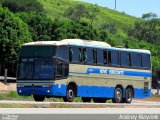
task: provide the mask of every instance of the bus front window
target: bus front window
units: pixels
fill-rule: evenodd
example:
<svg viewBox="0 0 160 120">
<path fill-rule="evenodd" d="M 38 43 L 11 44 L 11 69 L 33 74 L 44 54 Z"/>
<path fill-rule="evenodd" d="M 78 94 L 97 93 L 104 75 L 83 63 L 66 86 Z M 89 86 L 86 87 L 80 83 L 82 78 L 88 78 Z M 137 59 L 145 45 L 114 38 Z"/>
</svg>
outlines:
<svg viewBox="0 0 160 120">
<path fill-rule="evenodd" d="M 54 56 L 56 55 L 56 47 L 52 46 L 24 46 L 23 48 L 22 46 L 19 62 L 18 67 L 18 71 L 17 78 L 20 80 L 53 80 L 54 78 L 54 66 L 55 60 Z"/>
<path fill-rule="evenodd" d="M 43 80 L 53 80 L 54 78 L 54 61 L 53 59 L 49 59 L 37 58 L 38 59 L 34 59 L 31 63 L 29 60 L 30 59 L 25 59 L 28 60 L 24 62 L 22 58 L 22 61 L 19 63 L 18 68 L 18 79 L 28 79 L 41 80 L 45 79 Z"/>
<path fill-rule="evenodd" d="M 33 79 L 53 79 L 54 77 L 54 68 L 53 70 L 54 64 L 53 65 L 54 61 L 52 60 L 47 59 L 49 60 L 46 59 L 38 59 L 36 60 L 35 61 L 35 66 L 34 71 L 35 71 Z"/>
</svg>

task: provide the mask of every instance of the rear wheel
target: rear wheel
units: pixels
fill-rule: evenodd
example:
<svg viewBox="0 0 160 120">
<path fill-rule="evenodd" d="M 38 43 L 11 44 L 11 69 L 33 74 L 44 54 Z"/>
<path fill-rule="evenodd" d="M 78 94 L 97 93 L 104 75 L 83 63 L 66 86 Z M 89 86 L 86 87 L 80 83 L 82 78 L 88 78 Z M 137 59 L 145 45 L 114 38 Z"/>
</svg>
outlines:
<svg viewBox="0 0 160 120">
<path fill-rule="evenodd" d="M 93 101 L 96 103 L 106 103 L 106 99 L 104 98 L 93 98 Z"/>
<path fill-rule="evenodd" d="M 63 98 L 64 101 L 67 102 L 73 102 L 76 92 L 75 91 L 75 87 L 74 87 L 70 85 L 69 85 L 66 92 L 66 96 L 64 97 Z"/>
<path fill-rule="evenodd" d="M 39 102 L 43 102 L 45 98 L 45 96 L 37 95 L 33 95 L 35 101 Z"/>
<path fill-rule="evenodd" d="M 122 92 L 121 88 L 117 87 L 115 90 L 114 94 L 114 98 L 112 99 L 113 103 L 121 103 L 122 99 Z"/>
<path fill-rule="evenodd" d="M 91 102 L 91 98 L 83 97 L 82 96 L 82 101 L 85 102 Z"/>
<path fill-rule="evenodd" d="M 131 88 L 127 88 L 125 94 L 124 102 L 127 103 L 131 103 L 132 101 L 133 96 L 133 92 Z"/>
</svg>

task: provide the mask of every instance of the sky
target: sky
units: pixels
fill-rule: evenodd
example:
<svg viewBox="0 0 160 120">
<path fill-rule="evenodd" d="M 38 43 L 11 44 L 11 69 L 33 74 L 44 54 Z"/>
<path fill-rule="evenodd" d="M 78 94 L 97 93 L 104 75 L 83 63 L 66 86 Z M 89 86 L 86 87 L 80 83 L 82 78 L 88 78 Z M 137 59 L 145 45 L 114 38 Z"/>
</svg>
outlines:
<svg viewBox="0 0 160 120">
<path fill-rule="evenodd" d="M 151 12 L 157 14 L 159 18 L 160 16 L 160 0 L 116 0 L 117 4 L 117 8 L 116 10 L 121 12 L 125 12 L 127 14 L 138 17 L 142 17 L 142 14 Z M 100 6 L 107 7 L 113 9 L 115 9 L 115 0 L 79 0 L 82 1 L 87 2 L 100 5 Z"/>
</svg>

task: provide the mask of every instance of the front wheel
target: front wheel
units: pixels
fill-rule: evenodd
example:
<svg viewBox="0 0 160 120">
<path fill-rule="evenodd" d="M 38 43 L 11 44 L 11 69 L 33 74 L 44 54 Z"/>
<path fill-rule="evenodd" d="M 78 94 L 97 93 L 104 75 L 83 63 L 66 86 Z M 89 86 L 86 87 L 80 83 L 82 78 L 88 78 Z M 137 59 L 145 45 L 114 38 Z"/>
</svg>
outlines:
<svg viewBox="0 0 160 120">
<path fill-rule="evenodd" d="M 125 94 L 124 102 L 127 103 L 131 103 L 132 101 L 133 96 L 133 92 L 131 88 L 127 88 Z"/>
<path fill-rule="evenodd" d="M 75 95 L 75 88 L 72 86 L 68 86 L 66 93 L 66 96 L 64 97 L 63 98 L 64 101 L 67 102 L 73 102 Z"/>
<path fill-rule="evenodd" d="M 122 99 L 122 92 L 121 88 L 117 87 L 115 90 L 114 94 L 114 98 L 112 99 L 113 103 L 121 103 Z"/>
<path fill-rule="evenodd" d="M 45 98 L 45 96 L 37 95 L 33 95 L 35 101 L 39 102 L 43 102 Z"/>
</svg>

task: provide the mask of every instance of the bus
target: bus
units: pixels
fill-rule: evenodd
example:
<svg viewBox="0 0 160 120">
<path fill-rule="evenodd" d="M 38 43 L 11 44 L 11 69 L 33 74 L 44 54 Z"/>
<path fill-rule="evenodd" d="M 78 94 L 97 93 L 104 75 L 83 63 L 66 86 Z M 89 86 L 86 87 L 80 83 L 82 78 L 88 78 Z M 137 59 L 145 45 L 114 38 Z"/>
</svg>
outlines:
<svg viewBox="0 0 160 120">
<path fill-rule="evenodd" d="M 81 97 L 83 102 L 91 102 L 92 99 L 96 103 L 105 103 L 107 99 L 111 99 L 115 103 L 131 103 L 133 98 L 139 98 L 137 99 L 147 98 L 151 96 L 151 80 L 152 76 L 151 59 L 151 53 L 147 50 L 135 49 L 117 48 L 110 45 L 104 42 L 88 40 L 74 39 L 65 39 L 60 41 L 43 41 L 33 42 L 27 43 L 23 45 L 20 51 L 19 59 L 17 69 L 17 94 L 24 96 L 29 96 L 33 95 L 34 101 L 43 101 L 47 98 L 54 97 L 58 97 L 62 98 L 66 102 L 73 102 L 75 97 Z"/>
</svg>

